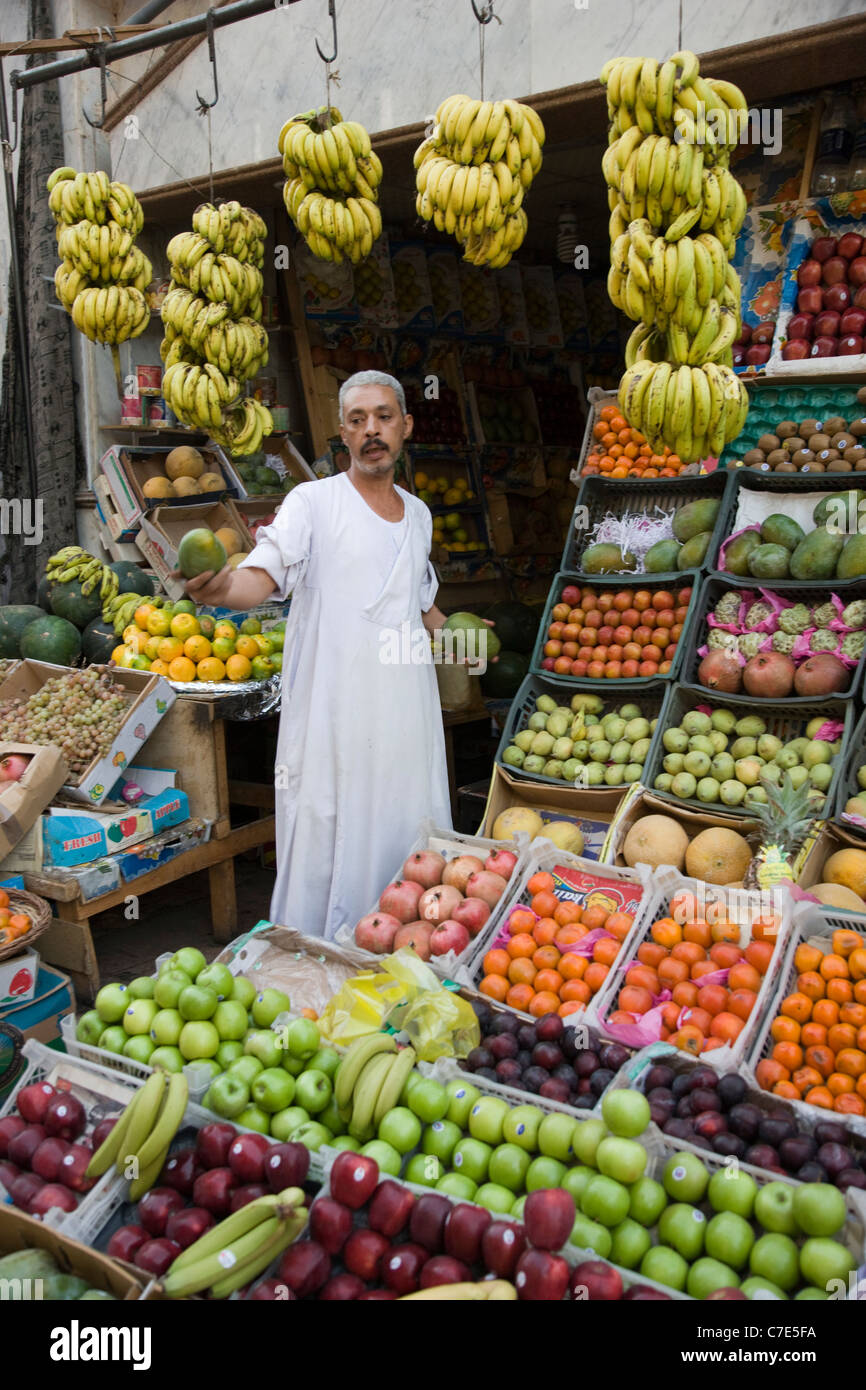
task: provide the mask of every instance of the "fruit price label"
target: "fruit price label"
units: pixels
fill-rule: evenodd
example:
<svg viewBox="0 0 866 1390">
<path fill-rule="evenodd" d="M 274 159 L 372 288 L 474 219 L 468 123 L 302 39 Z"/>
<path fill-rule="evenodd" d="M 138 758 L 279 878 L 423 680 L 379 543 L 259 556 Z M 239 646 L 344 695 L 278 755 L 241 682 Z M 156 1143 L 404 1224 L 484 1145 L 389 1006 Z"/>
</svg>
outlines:
<svg viewBox="0 0 866 1390">
<path fill-rule="evenodd" d="M 640 903 L 643 891 L 640 885 L 606 878 L 584 871 L 556 865 L 551 871 L 555 881 L 553 891 L 560 900 L 577 902 L 584 910 L 593 907 L 602 907 L 608 914 L 622 912 L 634 915 Z"/>
</svg>

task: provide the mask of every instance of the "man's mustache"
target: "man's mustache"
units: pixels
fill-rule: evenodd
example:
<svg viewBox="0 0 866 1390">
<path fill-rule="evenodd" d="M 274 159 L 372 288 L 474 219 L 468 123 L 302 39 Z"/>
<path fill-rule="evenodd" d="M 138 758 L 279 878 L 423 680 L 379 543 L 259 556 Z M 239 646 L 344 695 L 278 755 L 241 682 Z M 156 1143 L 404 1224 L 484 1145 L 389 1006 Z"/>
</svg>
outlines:
<svg viewBox="0 0 866 1390">
<path fill-rule="evenodd" d="M 375 448 L 378 448 L 387 450 L 387 446 L 383 440 L 375 439 L 367 442 L 362 448 L 362 454 L 367 452 Z"/>
</svg>

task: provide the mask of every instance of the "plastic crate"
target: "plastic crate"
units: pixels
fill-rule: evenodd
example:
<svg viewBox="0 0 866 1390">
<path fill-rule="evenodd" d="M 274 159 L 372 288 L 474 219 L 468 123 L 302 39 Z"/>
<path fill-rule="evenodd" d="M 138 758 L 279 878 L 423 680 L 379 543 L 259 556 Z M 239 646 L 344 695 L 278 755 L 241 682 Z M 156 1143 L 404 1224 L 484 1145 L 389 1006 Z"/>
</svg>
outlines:
<svg viewBox="0 0 866 1390">
<path fill-rule="evenodd" d="M 785 420 L 798 421 L 832 415 L 846 416 L 849 420 L 864 413 L 864 407 L 857 400 L 857 391 L 861 383 L 825 382 L 781 384 L 763 380 L 759 382 L 747 381 L 750 403 L 746 425 L 737 439 L 727 446 L 720 461 L 720 467 L 725 467 L 756 447 L 758 441 L 764 434 L 775 433 L 775 426 Z M 808 474 L 812 477 L 854 478 L 858 476 L 855 472 Z M 785 474 L 786 479 L 798 475 Z"/>
<path fill-rule="evenodd" d="M 570 474 L 571 481 L 578 486 L 583 478 L 583 468 L 594 443 L 593 430 L 600 418 L 601 410 L 606 406 L 613 405 L 618 407 L 618 391 L 592 386 L 587 393 L 587 420 L 579 455 L 578 465 Z M 688 471 L 683 471 L 677 478 L 665 480 L 676 490 L 681 486 L 694 485 L 696 478 L 705 478 L 712 475 L 702 471 L 702 465 L 696 462 L 687 466 Z M 627 480 L 631 483 L 640 483 L 638 479 Z M 614 484 L 626 480 L 611 480 Z"/>
<path fill-rule="evenodd" d="M 652 891 L 644 911 L 639 916 L 618 957 L 592 1004 L 593 1021 L 605 1035 L 628 1046 L 635 1046 L 639 1040 L 635 1032 L 638 1025 L 611 1024 L 608 1017 L 617 1008 L 617 999 L 628 969 L 635 961 L 637 950 L 642 943 L 651 939 L 651 926 L 656 920 L 670 915 L 670 902 L 677 892 L 684 891 L 698 895 L 698 902 L 706 898 L 709 904 L 723 903 L 740 929 L 740 943 L 743 947 L 751 941 L 751 922 L 768 908 L 768 894 L 737 889 L 728 889 L 685 877 L 672 867 L 663 866 L 652 873 Z M 769 970 L 763 980 L 751 1015 L 737 1038 L 706 1055 L 708 1064 L 723 1070 L 740 1069 L 775 991 L 777 968 Z M 791 913 L 793 901 L 788 893 L 782 891 L 772 895 L 772 910 L 780 919 L 775 942 L 774 961 L 783 960 L 791 935 Z M 663 991 L 657 1002 L 666 1002 Z"/>
<path fill-rule="evenodd" d="M 815 815 L 830 814 L 835 803 L 836 791 L 845 761 L 854 721 L 854 707 L 852 699 L 776 701 L 772 710 L 762 710 L 753 697 L 746 695 L 711 696 L 700 688 L 689 688 L 680 684 L 673 687 L 665 708 L 665 728 L 677 727 L 687 711 L 699 708 L 710 710 L 729 708 L 741 718 L 757 712 L 765 720 L 767 731 L 787 741 L 803 735 L 808 722 L 819 715 L 843 724 L 842 748 L 832 761 L 834 775 L 826 794 L 823 812 L 816 811 Z M 645 766 L 645 784 L 655 796 L 675 806 L 692 808 L 710 815 L 716 808 L 728 816 L 754 820 L 754 812 L 744 805 L 728 806 L 715 802 L 703 802 L 695 798 L 679 798 L 654 786 L 656 777 L 663 771 L 663 730 Z"/>
<path fill-rule="evenodd" d="M 582 478 L 562 559 L 562 571 L 585 575 L 585 582 L 614 579 L 615 575 L 586 574 L 580 563 L 589 535 L 608 512 L 618 514 L 646 511 L 651 514 L 656 507 L 668 512 L 690 502 L 716 498 L 720 503 L 714 524 L 712 538 L 707 554 L 715 554 L 723 534 L 722 525 L 725 515 L 724 498 L 731 481 L 728 472 L 716 471 L 703 477 L 690 476 L 683 479 L 642 480 L 638 479 L 605 479 L 599 476 Z M 643 573 L 648 586 L 656 587 L 655 581 L 671 577 L 671 572 L 667 576 Z M 581 531 L 576 530 L 575 521 L 581 515 Z M 623 571 L 624 577 L 633 577 L 631 572 Z M 582 508 L 586 510 L 587 515 L 584 523 Z"/>
<path fill-rule="evenodd" d="M 641 576 L 621 575 L 585 578 L 565 571 L 558 572 L 552 583 L 530 663 L 530 672 L 575 691 L 643 691 L 655 681 L 671 682 L 676 679 L 682 655 L 684 639 L 697 609 L 697 600 L 701 570 L 694 569 L 667 575 Z M 590 587 L 597 593 L 613 590 L 666 589 L 692 586 L 692 591 L 685 622 L 672 662 L 671 669 L 667 673 L 623 679 L 597 679 L 557 674 L 542 667 L 544 647 L 553 609 L 559 601 L 563 588 L 570 583 L 580 587 Z"/>
<path fill-rule="evenodd" d="M 751 591 L 758 600 L 763 592 L 776 593 L 775 582 L 714 574 L 702 580 L 696 615 L 687 632 L 683 633 L 684 649 L 680 669 L 680 681 L 687 688 L 706 692 L 712 699 L 718 699 L 721 693 L 702 686 L 697 679 L 698 668 L 702 659 L 697 652 L 705 645 L 711 629 L 707 621 L 708 614 L 712 612 L 723 593 L 732 589 L 744 592 Z M 835 692 L 825 697 L 791 695 L 784 699 L 784 707 L 814 704 L 817 699 L 852 699 L 860 689 L 866 667 L 866 650 L 855 668 L 850 668 L 850 681 L 847 689 Z M 789 583 L 779 595 L 792 603 L 803 602 L 812 606 L 820 596 L 816 589 L 803 585 Z M 866 597 L 866 580 L 862 580 L 845 589 L 845 603 Z M 749 695 L 749 699 L 759 711 L 769 705 L 777 705 L 780 701 Z M 825 581 L 823 591 L 828 598 L 834 590 L 833 581 Z"/>
<path fill-rule="evenodd" d="M 845 755 L 842 772 L 838 780 L 835 804 L 833 811 L 834 820 L 848 834 L 861 839 L 866 839 L 866 826 L 860 827 L 841 818 L 848 799 L 863 791 L 857 780 L 857 771 L 862 764 L 866 764 L 866 709 L 860 715 L 851 733 Z M 861 701 L 863 696 L 861 688 L 860 695 Z"/>
<path fill-rule="evenodd" d="M 547 776 L 541 773 L 525 773 L 523 769 L 504 762 L 503 755 L 516 733 L 527 727 L 528 718 L 536 711 L 536 699 L 545 693 L 558 702 L 568 698 L 563 685 L 547 678 L 546 672 L 544 677 L 532 674 L 526 677 L 513 701 L 494 761 L 511 776 L 534 783 L 545 784 L 567 789 L 574 784 L 564 779 Z M 649 720 L 658 719 L 644 765 L 648 764 L 652 751 L 655 734 L 662 725 L 662 714 L 670 687 L 660 680 L 646 682 L 647 686 L 640 699 L 641 716 Z M 602 784 L 596 787 L 580 787 L 589 795 L 622 792 L 628 788 L 626 783 L 614 785 Z M 604 714 L 629 701 L 626 696 L 604 699 Z M 618 684 L 607 681 L 607 686 Z M 603 689 L 606 683 L 598 682 Z M 600 690 L 600 698 L 605 698 Z"/>
<path fill-rule="evenodd" d="M 811 524 L 811 512 L 821 496 L 843 493 L 857 488 L 858 473 L 841 475 L 806 473 L 780 474 L 743 468 L 733 471 L 734 485 L 726 495 L 723 510 L 725 514 L 721 534 L 727 539 L 746 527 L 747 523 L 738 519 L 742 500 L 747 494 L 759 494 L 754 524 L 775 512 L 792 510 L 784 505 L 787 497 L 798 498 L 805 494 L 819 494 L 818 498 L 810 505 L 803 528 L 807 535 L 815 527 Z M 847 593 L 852 586 L 863 581 L 863 575 L 847 579 L 802 580 L 793 578 L 751 581 L 756 584 L 761 582 L 779 592 L 787 593 L 789 589 L 798 588 L 813 592 L 830 588 Z M 731 577 L 720 566 L 720 544 L 708 549 L 705 566 L 714 576 Z"/>
</svg>

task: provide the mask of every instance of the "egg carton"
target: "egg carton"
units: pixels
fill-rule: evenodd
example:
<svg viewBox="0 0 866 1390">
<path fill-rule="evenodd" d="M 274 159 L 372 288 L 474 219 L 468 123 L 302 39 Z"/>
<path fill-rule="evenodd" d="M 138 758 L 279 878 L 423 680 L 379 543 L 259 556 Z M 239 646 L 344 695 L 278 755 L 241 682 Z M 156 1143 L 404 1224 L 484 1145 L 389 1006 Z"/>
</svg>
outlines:
<svg viewBox="0 0 866 1390">
<path fill-rule="evenodd" d="M 798 421 L 843 415 L 848 421 L 866 412 L 866 408 L 857 399 L 858 383 L 834 383 L 774 384 L 764 381 L 749 384 L 749 412 L 744 429 L 734 442 L 727 446 L 720 461 L 720 467 L 725 467 L 756 447 L 759 439 L 766 434 L 774 434 L 776 425 L 785 420 Z M 846 472 L 844 476 L 857 476 Z"/>
</svg>

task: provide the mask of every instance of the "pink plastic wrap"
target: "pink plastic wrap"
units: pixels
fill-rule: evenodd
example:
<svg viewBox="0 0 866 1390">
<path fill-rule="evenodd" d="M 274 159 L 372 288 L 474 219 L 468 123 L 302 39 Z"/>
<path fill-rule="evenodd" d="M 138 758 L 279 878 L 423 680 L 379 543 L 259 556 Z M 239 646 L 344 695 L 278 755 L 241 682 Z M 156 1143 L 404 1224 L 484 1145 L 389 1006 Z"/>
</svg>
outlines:
<svg viewBox="0 0 866 1390">
<path fill-rule="evenodd" d="M 639 1049 L 661 1039 L 663 1005 L 659 1004 L 640 1017 L 638 1022 L 631 1024 L 615 1024 L 605 1021 L 604 1026 L 605 1033 L 627 1046 Z"/>
<path fill-rule="evenodd" d="M 570 953 L 588 958 L 592 958 L 594 946 L 599 940 L 608 939 L 616 939 L 613 934 L 602 928 L 591 930 L 577 942 L 558 947 L 562 955 Z"/>
<path fill-rule="evenodd" d="M 834 742 L 840 737 L 844 729 L 844 724 L 836 720 L 827 720 L 819 728 L 813 736 L 815 740 Z"/>
<path fill-rule="evenodd" d="M 792 651 L 792 659 L 799 663 L 804 661 L 813 656 L 822 655 L 832 655 L 850 670 L 856 668 L 859 664 L 859 658 L 848 657 L 842 650 L 841 643 L 843 636 L 853 630 L 844 626 L 837 628 L 831 625 L 830 630 L 839 633 L 839 641 L 835 650 L 831 651 L 817 651 L 812 649 L 810 645 L 811 637 L 818 629 L 814 628 L 807 629 L 804 633 L 798 635 Z"/>
<path fill-rule="evenodd" d="M 746 527 L 726 538 L 720 549 L 719 554 L 718 568 L 723 571 L 724 567 L 725 558 L 728 546 L 738 537 L 748 532 L 756 532 L 760 535 L 760 525 L 752 525 Z"/>
</svg>

